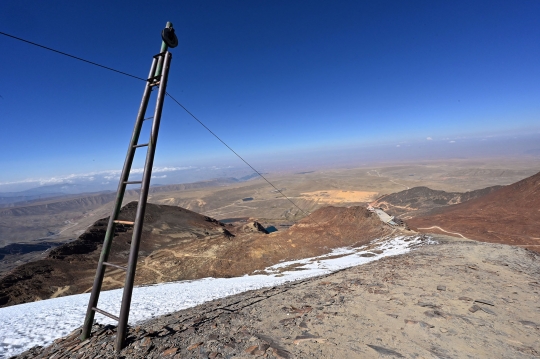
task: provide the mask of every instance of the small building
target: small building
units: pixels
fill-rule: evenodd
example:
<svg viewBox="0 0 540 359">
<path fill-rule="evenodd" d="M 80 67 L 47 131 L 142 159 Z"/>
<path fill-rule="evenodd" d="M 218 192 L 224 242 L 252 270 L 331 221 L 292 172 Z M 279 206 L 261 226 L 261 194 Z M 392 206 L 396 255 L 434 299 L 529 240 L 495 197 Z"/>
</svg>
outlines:
<svg viewBox="0 0 540 359">
<path fill-rule="evenodd" d="M 397 225 L 394 221 L 394 216 L 391 216 L 379 208 L 375 208 L 374 211 L 378 216 L 380 220 L 384 223 L 390 224 L 393 225 Z"/>
<path fill-rule="evenodd" d="M 372 212 L 376 213 L 380 220 L 384 223 L 389 225 L 393 227 L 400 227 L 406 230 L 410 230 L 409 229 L 407 225 L 404 221 L 399 218 L 394 217 L 396 216 L 391 216 L 383 210 L 380 208 L 369 206 L 367 209 Z"/>
</svg>

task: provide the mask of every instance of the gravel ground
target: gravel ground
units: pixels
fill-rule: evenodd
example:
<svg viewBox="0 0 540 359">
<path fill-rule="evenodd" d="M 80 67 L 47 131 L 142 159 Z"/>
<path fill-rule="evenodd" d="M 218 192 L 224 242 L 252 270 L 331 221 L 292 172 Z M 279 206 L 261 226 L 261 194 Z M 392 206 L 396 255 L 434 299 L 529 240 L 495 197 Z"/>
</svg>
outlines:
<svg viewBox="0 0 540 359">
<path fill-rule="evenodd" d="M 347 269 L 329 275 L 286 284 L 278 287 L 239 294 L 150 320 L 130 329 L 127 346 L 117 355 L 114 350 L 115 327 L 95 325 L 92 338 L 83 342 L 77 338 L 79 330 L 45 348 L 36 347 L 13 358 L 288 358 L 540 358 L 540 297 L 540 257 L 524 248 L 477 242 L 440 235 L 433 235 L 440 244 L 421 247 L 410 253 Z"/>
</svg>

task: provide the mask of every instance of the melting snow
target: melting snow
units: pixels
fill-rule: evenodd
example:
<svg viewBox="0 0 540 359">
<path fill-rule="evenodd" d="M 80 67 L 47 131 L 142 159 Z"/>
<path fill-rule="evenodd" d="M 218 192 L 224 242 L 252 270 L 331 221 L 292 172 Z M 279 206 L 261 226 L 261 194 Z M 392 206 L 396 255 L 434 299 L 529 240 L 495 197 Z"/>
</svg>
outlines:
<svg viewBox="0 0 540 359">
<path fill-rule="evenodd" d="M 358 248 L 339 248 L 326 255 L 276 264 L 256 274 L 233 278 L 206 278 L 198 280 L 173 282 L 149 286 L 135 287 L 133 295 L 129 323 L 133 324 L 162 315 L 195 306 L 208 301 L 251 290 L 275 286 L 288 282 L 330 273 L 334 271 L 371 262 L 385 257 L 403 254 L 420 245 L 435 243 L 430 239 L 423 239 L 419 236 L 401 236 L 392 239 L 375 241 L 366 246 Z M 0 358 L 6 358 L 24 351 L 36 345 L 45 346 L 51 344 L 53 340 L 65 336 L 82 325 L 90 294 L 80 294 L 18 305 L 0 309 Z M 111 313 L 119 313 L 122 294 L 122 289 L 101 292 L 99 308 Z M 103 324 L 116 324 L 116 322 L 97 313 L 96 320 Z"/>
</svg>

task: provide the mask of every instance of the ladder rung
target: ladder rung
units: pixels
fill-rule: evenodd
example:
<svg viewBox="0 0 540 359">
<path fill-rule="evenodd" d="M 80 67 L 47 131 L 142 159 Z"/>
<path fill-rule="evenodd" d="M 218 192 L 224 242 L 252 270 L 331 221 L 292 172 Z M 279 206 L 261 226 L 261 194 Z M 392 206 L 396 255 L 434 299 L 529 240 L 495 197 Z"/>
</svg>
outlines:
<svg viewBox="0 0 540 359">
<path fill-rule="evenodd" d="M 148 86 L 152 87 L 161 85 L 160 84 L 160 81 L 157 81 L 152 83 Z"/>
<path fill-rule="evenodd" d="M 132 146 L 135 148 L 148 146 L 150 144 L 146 143 L 144 144 L 140 144 Z"/>
<path fill-rule="evenodd" d="M 121 269 L 127 271 L 127 267 L 126 267 L 119 265 L 107 262 L 103 262 L 102 264 L 104 265 L 113 267 Z"/>
<path fill-rule="evenodd" d="M 119 318 L 115 316 L 114 315 L 104 311 L 95 307 L 92 307 L 92 311 L 93 310 L 96 312 L 106 316 L 117 321 L 119 321 Z"/>
<path fill-rule="evenodd" d="M 125 181 L 124 184 L 140 184 L 143 182 L 141 181 Z"/>
<path fill-rule="evenodd" d="M 134 225 L 134 222 L 129 221 L 117 220 L 112 221 L 117 224 L 132 225 Z"/>
<path fill-rule="evenodd" d="M 143 121 L 149 120 L 154 118 L 153 117 L 153 116 L 150 117 L 142 119 L 144 120 Z"/>
</svg>

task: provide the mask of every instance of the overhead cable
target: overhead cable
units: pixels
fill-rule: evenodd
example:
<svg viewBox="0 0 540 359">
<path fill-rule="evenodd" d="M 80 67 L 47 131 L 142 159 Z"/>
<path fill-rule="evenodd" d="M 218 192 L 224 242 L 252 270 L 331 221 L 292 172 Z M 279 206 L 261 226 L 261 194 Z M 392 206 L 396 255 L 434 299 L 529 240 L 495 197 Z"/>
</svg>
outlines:
<svg viewBox="0 0 540 359">
<path fill-rule="evenodd" d="M 275 189 L 279 194 L 285 198 L 295 207 L 308 217 L 311 215 L 297 205 L 279 189 L 251 165 L 218 136 L 212 131 L 200 120 L 195 116 L 191 112 L 172 96 L 168 92 L 167 95 L 183 109 L 194 119 L 215 137 L 249 167 Z M 145 79 L 134 75 L 91 61 L 45 46 L 19 37 L 9 34 L 0 31 L 0 34 L 26 43 L 66 56 L 96 66 L 142 81 L 148 81 Z"/>
<path fill-rule="evenodd" d="M 139 80 L 146 81 L 146 80 L 140 77 L 121 71 L 117 70 L 113 68 L 96 63 L 67 53 L 42 45 L 38 44 L 34 42 L 17 37 L 0 31 L 0 34 L 20 41 L 42 48 L 51 51 L 58 53 L 62 55 L 70 57 L 75 59 L 81 61 L 115 72 L 120 74 L 134 78 Z"/>
<path fill-rule="evenodd" d="M 258 171 L 252 166 L 242 157 L 228 145 L 202 122 L 172 96 L 168 92 L 167 95 L 188 113 L 192 117 L 198 122 L 215 137 L 222 143 L 241 160 L 247 165 L 270 185 L 304 214 L 309 217 L 309 214 L 307 213 L 298 206 L 290 199 L 279 189 L 266 178 Z"/>
</svg>

